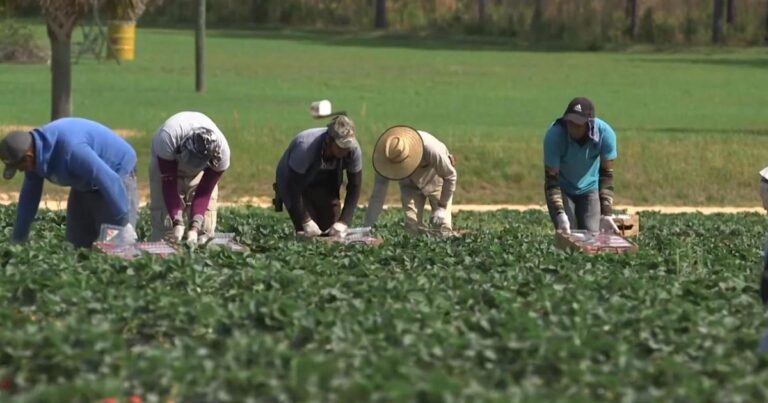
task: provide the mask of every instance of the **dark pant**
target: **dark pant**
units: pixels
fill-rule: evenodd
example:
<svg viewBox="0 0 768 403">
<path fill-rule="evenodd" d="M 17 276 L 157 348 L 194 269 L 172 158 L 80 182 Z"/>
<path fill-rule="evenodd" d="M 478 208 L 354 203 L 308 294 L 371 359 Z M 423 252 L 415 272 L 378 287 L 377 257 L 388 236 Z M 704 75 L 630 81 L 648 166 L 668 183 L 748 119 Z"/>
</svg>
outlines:
<svg viewBox="0 0 768 403">
<path fill-rule="evenodd" d="M 338 178 L 337 172 L 335 171 L 320 172 L 310 184 L 306 187 L 302 193 L 302 198 L 305 209 L 312 219 L 323 232 L 329 229 L 338 219 L 340 215 L 340 184 Z"/>
<path fill-rule="evenodd" d="M 82 191 L 71 189 L 69 194 L 66 217 L 66 239 L 77 248 L 89 248 L 98 238 L 102 224 L 123 225 L 126 223 L 117 222 L 110 212 L 107 201 L 101 192 L 97 190 L 89 191 Z M 128 223 L 135 227 L 137 219 L 138 207 L 137 187 L 135 173 L 131 173 L 121 179 L 127 195 L 128 209 Z"/>
<path fill-rule="evenodd" d="M 572 229 L 585 230 L 592 232 L 598 232 L 600 223 L 600 206 L 599 193 L 595 191 L 581 195 L 570 195 L 562 193 L 563 202 L 566 214 L 567 215 Z M 556 221 L 557 211 L 548 202 L 548 208 L 551 219 L 554 225 L 557 225 Z"/>
</svg>

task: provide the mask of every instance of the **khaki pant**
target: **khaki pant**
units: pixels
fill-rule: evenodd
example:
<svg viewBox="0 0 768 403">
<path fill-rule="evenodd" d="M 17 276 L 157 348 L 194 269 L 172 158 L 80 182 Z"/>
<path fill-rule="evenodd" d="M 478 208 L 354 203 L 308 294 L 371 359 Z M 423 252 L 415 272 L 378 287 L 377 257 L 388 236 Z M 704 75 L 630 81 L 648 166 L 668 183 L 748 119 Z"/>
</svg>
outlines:
<svg viewBox="0 0 768 403">
<path fill-rule="evenodd" d="M 437 209 L 442 190 L 442 187 L 435 187 L 426 196 L 423 191 L 414 185 L 406 185 L 401 183 L 400 188 L 402 205 L 405 217 L 405 226 L 407 231 L 417 233 L 427 231 L 431 226 L 423 224 L 423 215 L 426 202 L 428 200 L 433 211 Z M 443 225 L 438 228 L 441 231 L 452 231 L 452 216 L 451 212 L 452 204 L 452 197 L 446 206 L 447 216 Z"/>
<path fill-rule="evenodd" d="M 150 164 L 149 172 L 150 182 L 150 203 L 149 207 L 152 228 L 151 241 L 155 242 L 164 239 L 172 230 L 172 221 L 169 217 L 163 196 L 161 177 L 156 158 L 152 158 Z M 177 182 L 178 190 L 184 204 L 183 208 L 184 220 L 186 226 L 190 219 L 191 205 L 196 189 L 204 173 L 200 172 L 199 174 L 193 177 L 179 177 Z M 215 185 L 208 207 L 204 215 L 203 230 L 206 234 L 212 236 L 215 232 L 217 218 L 218 196 L 218 185 Z"/>
</svg>

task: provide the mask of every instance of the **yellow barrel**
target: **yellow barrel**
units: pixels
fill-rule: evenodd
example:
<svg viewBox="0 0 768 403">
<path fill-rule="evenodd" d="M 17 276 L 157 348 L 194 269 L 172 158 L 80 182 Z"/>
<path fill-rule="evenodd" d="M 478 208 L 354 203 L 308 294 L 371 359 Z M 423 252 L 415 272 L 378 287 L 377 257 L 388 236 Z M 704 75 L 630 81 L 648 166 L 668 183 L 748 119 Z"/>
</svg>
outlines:
<svg viewBox="0 0 768 403">
<path fill-rule="evenodd" d="M 107 57 L 120 60 L 133 60 L 135 55 L 135 21 L 108 21 L 108 36 L 111 46 Z"/>
</svg>

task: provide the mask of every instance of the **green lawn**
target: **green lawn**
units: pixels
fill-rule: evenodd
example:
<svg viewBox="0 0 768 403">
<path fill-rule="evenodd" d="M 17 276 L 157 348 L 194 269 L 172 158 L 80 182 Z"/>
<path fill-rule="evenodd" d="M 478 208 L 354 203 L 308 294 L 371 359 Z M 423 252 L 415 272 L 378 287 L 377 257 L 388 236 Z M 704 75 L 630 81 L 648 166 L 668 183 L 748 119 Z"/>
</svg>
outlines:
<svg viewBox="0 0 768 403">
<path fill-rule="evenodd" d="M 194 92 L 192 31 L 139 29 L 136 61 L 122 64 L 85 60 L 74 66 L 74 112 L 116 128 L 136 129 L 144 135 L 130 139 L 138 151 L 145 184 L 149 137 L 169 115 L 181 110 L 200 110 L 217 121 L 233 147 L 233 166 L 222 182 L 224 200 L 245 195 L 270 195 L 276 162 L 295 132 L 320 124 L 309 117 L 308 103 L 326 97 L 356 120 L 366 160 L 365 196 L 373 183 L 369 159 L 377 135 L 390 125 L 408 124 L 431 132 L 446 142 L 459 159 L 458 203 L 542 203 L 543 196 L 541 144 L 544 131 L 573 95 L 591 96 L 600 116 L 616 129 L 620 143 L 616 182 L 618 203 L 694 205 L 757 205 L 757 171 L 768 163 L 762 154 L 768 145 L 768 125 L 765 120 L 768 57 L 764 49 L 711 49 L 669 52 L 629 51 L 614 53 L 586 53 L 517 50 L 497 40 L 444 40 L 342 33 L 211 31 L 207 42 L 207 92 L 201 95 Z M 45 123 L 49 116 L 49 66 L 0 65 L 0 125 Z M 3 184 L 0 190 L 17 190 L 19 181 Z"/>
</svg>

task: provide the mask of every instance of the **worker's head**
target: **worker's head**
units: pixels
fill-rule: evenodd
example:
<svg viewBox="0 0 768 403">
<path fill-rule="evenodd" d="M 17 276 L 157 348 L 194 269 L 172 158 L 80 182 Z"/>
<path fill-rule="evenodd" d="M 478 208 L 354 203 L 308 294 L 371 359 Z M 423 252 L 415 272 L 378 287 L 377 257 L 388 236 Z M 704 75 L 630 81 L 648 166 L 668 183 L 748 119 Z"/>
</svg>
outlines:
<svg viewBox="0 0 768 403">
<path fill-rule="evenodd" d="M 376 172 L 380 175 L 391 180 L 400 180 L 409 177 L 414 173 L 421 163 L 424 153 L 424 143 L 420 133 L 414 128 L 407 126 L 400 125 L 388 128 L 379 138 L 374 148 L 373 159 L 373 165 Z"/>
<path fill-rule="evenodd" d="M 345 115 L 341 115 L 334 118 L 327 126 L 328 131 L 327 150 L 329 154 L 336 158 L 343 158 L 353 149 L 359 145 L 356 139 L 355 127 L 354 122 Z"/>
<path fill-rule="evenodd" d="M 212 130 L 203 127 L 199 127 L 193 129 L 190 135 L 185 138 L 181 144 L 180 151 L 179 162 L 183 164 L 190 170 L 201 171 L 210 165 L 213 166 L 217 165 L 221 159 L 221 145 Z"/>
<path fill-rule="evenodd" d="M 0 143 L 0 159 L 6 165 L 2 175 L 6 179 L 10 179 L 15 175 L 16 171 L 21 171 L 26 172 L 34 169 L 35 165 L 35 154 L 34 141 L 31 133 L 22 131 L 11 131 Z"/>
<path fill-rule="evenodd" d="M 569 136 L 575 140 L 583 139 L 587 134 L 589 120 L 594 118 L 595 116 L 594 106 L 590 100 L 584 97 L 576 97 L 569 103 L 563 116 Z"/>
</svg>

